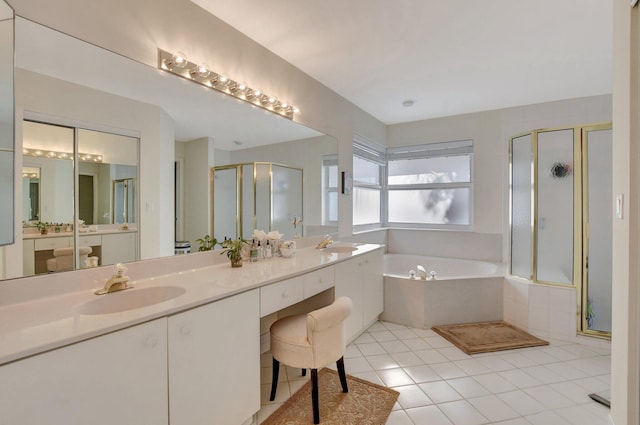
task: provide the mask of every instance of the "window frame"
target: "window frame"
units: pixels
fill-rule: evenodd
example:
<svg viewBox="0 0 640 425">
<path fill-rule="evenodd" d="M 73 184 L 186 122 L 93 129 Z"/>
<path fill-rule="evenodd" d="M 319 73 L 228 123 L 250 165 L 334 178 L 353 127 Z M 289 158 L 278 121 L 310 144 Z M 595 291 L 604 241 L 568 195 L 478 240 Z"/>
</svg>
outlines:
<svg viewBox="0 0 640 425">
<path fill-rule="evenodd" d="M 323 190 L 324 191 L 322 201 L 322 224 L 325 226 L 338 226 L 339 216 L 339 211 L 336 211 L 338 218 L 337 220 L 329 220 L 330 215 L 329 206 L 330 205 L 329 198 L 331 193 L 336 193 L 336 202 L 338 202 L 339 194 L 339 183 L 338 160 L 338 154 L 331 154 L 322 156 L 322 168 Z M 331 177 L 330 167 L 334 166 L 336 167 L 336 173 L 335 177 L 336 185 L 331 187 L 330 183 Z M 339 208 L 337 204 L 335 208 Z"/>
<path fill-rule="evenodd" d="M 378 166 L 378 178 L 379 184 L 374 184 L 357 181 L 354 171 L 353 186 L 354 193 L 357 188 L 378 191 L 380 195 L 379 218 L 379 222 L 360 224 L 353 224 L 353 218 L 355 215 L 355 207 L 352 198 L 352 224 L 354 231 L 361 231 L 380 228 L 384 226 L 386 215 L 386 206 L 387 202 L 386 187 L 386 173 L 387 165 L 385 148 L 360 136 L 356 136 L 353 140 L 353 158 L 357 157 Z"/>
<path fill-rule="evenodd" d="M 469 156 L 469 182 L 425 183 L 394 185 L 388 184 L 388 174 L 385 179 L 386 204 L 387 208 L 385 216 L 385 226 L 396 228 L 412 228 L 469 231 L 473 230 L 473 201 L 474 197 L 473 182 L 474 157 L 473 152 L 473 140 L 467 139 L 465 140 L 442 142 L 390 148 L 386 149 L 387 172 L 389 162 L 400 160 L 416 159 L 441 158 L 455 156 Z M 389 220 L 388 209 L 388 194 L 394 191 L 413 190 L 433 190 L 437 189 L 469 189 L 469 211 L 468 224 L 411 223 L 403 222 L 393 222 Z"/>
</svg>

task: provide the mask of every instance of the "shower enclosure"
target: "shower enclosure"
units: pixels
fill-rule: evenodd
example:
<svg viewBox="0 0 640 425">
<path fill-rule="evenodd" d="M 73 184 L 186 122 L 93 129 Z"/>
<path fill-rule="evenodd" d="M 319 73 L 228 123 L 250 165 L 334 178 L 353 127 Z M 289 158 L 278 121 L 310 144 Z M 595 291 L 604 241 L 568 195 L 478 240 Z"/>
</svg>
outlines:
<svg viewBox="0 0 640 425">
<path fill-rule="evenodd" d="M 510 270 L 512 275 L 532 280 L 536 283 L 576 286 L 579 295 L 578 300 L 580 318 L 578 331 L 585 334 L 610 337 L 611 333 L 612 213 L 612 169 L 611 123 L 566 128 L 535 130 L 510 138 L 511 255 Z"/>
<path fill-rule="evenodd" d="M 266 232 L 274 230 L 283 233 L 285 238 L 302 237 L 303 233 L 302 217 L 303 209 L 303 170 L 285 165 L 266 162 L 244 163 L 212 167 L 213 212 L 212 229 L 217 239 L 242 237 L 250 240 L 255 228 Z"/>
</svg>

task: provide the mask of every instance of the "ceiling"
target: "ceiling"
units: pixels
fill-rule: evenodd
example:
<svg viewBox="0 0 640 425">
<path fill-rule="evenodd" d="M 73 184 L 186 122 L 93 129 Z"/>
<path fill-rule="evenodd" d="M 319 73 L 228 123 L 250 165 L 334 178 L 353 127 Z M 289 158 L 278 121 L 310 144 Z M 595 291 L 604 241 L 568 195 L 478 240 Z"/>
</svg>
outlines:
<svg viewBox="0 0 640 425">
<path fill-rule="evenodd" d="M 612 0 L 483 0 L 334 0 L 312 1 L 274 0 L 191 0 L 322 83 L 384 123 L 389 124 L 572 98 L 612 93 Z M 413 107 L 402 107 L 404 100 L 414 100 Z"/>
</svg>

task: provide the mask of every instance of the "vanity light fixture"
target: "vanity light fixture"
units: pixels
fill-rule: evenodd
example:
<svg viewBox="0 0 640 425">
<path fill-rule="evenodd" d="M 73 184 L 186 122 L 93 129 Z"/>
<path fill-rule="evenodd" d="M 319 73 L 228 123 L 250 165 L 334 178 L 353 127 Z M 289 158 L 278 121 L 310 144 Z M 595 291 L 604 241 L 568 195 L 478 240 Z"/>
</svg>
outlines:
<svg viewBox="0 0 640 425">
<path fill-rule="evenodd" d="M 265 94 L 261 89 L 253 89 L 248 87 L 246 83 L 234 81 L 227 74 L 220 74 L 212 71 L 208 65 L 204 64 L 198 65 L 187 60 L 185 55 L 181 53 L 173 54 L 158 48 L 158 68 L 162 70 L 223 93 L 244 101 L 248 103 L 292 120 L 294 115 L 300 112 L 298 108 L 286 102 L 279 101 L 276 97 Z"/>
<path fill-rule="evenodd" d="M 44 151 L 37 149 L 23 148 L 23 156 L 39 157 L 43 157 L 47 158 L 56 159 L 73 160 L 73 154 L 67 152 L 51 151 Z M 81 161 L 101 163 L 103 160 L 103 156 L 99 154 L 78 153 L 78 157 Z"/>
</svg>

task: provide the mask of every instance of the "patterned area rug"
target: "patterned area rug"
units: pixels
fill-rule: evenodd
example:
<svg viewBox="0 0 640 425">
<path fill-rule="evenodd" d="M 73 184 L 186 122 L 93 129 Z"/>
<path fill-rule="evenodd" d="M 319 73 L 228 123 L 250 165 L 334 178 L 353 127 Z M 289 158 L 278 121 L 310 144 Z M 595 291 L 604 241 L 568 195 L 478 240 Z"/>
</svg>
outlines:
<svg viewBox="0 0 640 425">
<path fill-rule="evenodd" d="M 467 354 L 472 354 L 535 346 L 548 345 L 548 342 L 533 336 L 522 330 L 503 321 L 475 323 L 435 326 L 431 329 L 442 336 L 453 344 Z"/>
<path fill-rule="evenodd" d="M 329 425 L 384 425 L 399 395 L 397 391 L 348 375 L 347 380 L 349 392 L 343 394 L 337 372 L 324 367 L 318 374 L 319 392 L 320 424 Z M 284 425 L 313 424 L 313 420 L 311 396 L 311 382 L 309 381 L 288 400 L 262 423 L 262 425 Z"/>
</svg>

